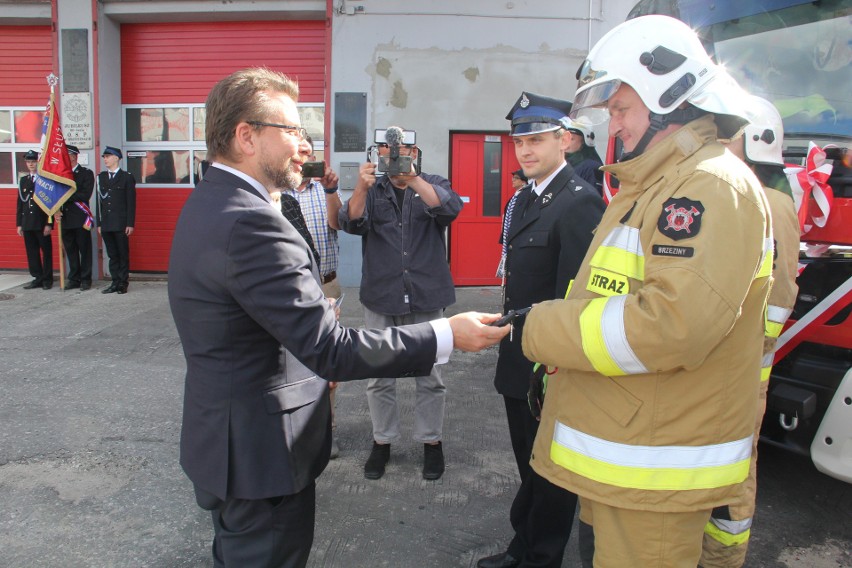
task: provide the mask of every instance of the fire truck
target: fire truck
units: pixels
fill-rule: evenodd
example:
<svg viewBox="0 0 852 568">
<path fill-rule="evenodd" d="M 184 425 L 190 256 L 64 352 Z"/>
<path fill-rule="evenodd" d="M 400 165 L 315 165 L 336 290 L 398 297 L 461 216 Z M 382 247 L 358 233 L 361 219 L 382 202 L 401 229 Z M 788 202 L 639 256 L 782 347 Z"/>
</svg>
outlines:
<svg viewBox="0 0 852 568">
<path fill-rule="evenodd" d="M 852 278 L 852 152 L 848 151 L 852 143 L 852 2 L 845 0 L 798 1 L 782 0 L 644 0 L 635 5 L 628 18 L 649 14 L 662 14 L 679 18 L 697 31 L 709 53 L 749 91 L 773 102 L 784 119 L 784 161 L 803 168 L 805 177 L 814 182 L 801 200 L 800 218 L 809 221 L 801 237 L 797 303 L 778 342 L 760 441 L 810 457 L 819 471 L 852 484 Z M 812 144 L 825 151 L 825 163 L 819 171 L 806 159 Z M 611 139 L 607 152 L 607 164 L 618 155 L 617 142 Z M 616 192 L 617 180 L 605 179 L 605 192 Z"/>
</svg>

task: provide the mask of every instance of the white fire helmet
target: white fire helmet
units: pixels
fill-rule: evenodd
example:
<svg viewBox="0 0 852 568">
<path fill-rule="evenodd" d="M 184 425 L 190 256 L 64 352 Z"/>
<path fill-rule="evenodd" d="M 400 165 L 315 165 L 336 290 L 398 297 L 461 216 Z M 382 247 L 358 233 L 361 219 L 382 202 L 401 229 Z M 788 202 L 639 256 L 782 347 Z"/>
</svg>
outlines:
<svg viewBox="0 0 852 568">
<path fill-rule="evenodd" d="M 747 102 L 748 109 L 751 120 L 744 130 L 744 151 L 746 159 L 751 163 L 764 164 L 784 165 L 782 154 L 783 137 L 784 135 L 782 119 L 776 107 L 769 101 L 758 96 L 750 95 Z"/>
<path fill-rule="evenodd" d="M 700 109 L 717 115 L 716 120 L 720 138 L 731 138 L 740 132 L 748 116 L 743 106 L 746 93 L 726 71 L 711 60 L 696 34 L 689 26 L 677 19 L 660 15 L 646 15 L 625 22 L 615 27 L 596 43 L 577 73 L 578 85 L 570 118 L 585 117 L 593 124 L 600 124 L 609 118 L 604 104 L 618 89 L 623 82 L 630 85 L 653 114 L 664 116 L 673 114 L 683 102 L 687 102 Z"/>
<path fill-rule="evenodd" d="M 571 126 L 567 127 L 566 130 L 574 132 L 583 136 L 585 144 L 590 147 L 595 147 L 595 135 L 593 131 L 592 126 L 585 117 L 578 117 L 578 118 L 571 120 Z"/>
</svg>

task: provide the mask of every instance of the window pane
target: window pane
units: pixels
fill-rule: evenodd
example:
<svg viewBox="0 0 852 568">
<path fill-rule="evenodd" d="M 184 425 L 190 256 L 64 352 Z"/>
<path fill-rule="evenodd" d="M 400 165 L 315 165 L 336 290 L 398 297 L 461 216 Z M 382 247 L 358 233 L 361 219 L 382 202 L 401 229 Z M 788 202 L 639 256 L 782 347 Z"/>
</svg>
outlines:
<svg viewBox="0 0 852 568">
<path fill-rule="evenodd" d="M 193 108 L 193 139 L 197 141 L 205 141 L 206 133 L 206 108 L 202 107 L 197 108 Z"/>
<path fill-rule="evenodd" d="M 0 184 L 11 184 L 13 183 L 17 184 L 17 177 L 13 174 L 12 159 L 12 152 L 0 152 Z"/>
<path fill-rule="evenodd" d="M 193 171 L 194 177 L 193 184 L 197 184 L 203 177 L 203 175 L 209 165 L 206 161 L 206 151 L 193 151 Z"/>
<path fill-rule="evenodd" d="M 189 109 L 185 107 L 160 108 L 126 109 L 126 133 L 128 142 L 145 141 L 189 141 Z"/>
<path fill-rule="evenodd" d="M 501 213 L 501 170 L 502 142 L 484 142 L 484 149 L 483 194 L 483 210 L 482 215 L 486 217 L 499 217 Z"/>
<path fill-rule="evenodd" d="M 0 111 L 0 143 L 9 143 L 12 141 L 11 122 L 11 111 Z"/>
<path fill-rule="evenodd" d="M 134 175 L 138 183 L 161 185 L 171 185 L 181 183 L 189 183 L 189 150 L 169 151 L 152 151 L 127 151 L 127 170 Z"/>
<path fill-rule="evenodd" d="M 319 140 L 324 141 L 324 107 L 320 106 L 309 106 L 311 107 L 300 106 L 298 109 L 302 126 L 307 129 L 308 135 L 313 139 L 315 146 Z"/>
<path fill-rule="evenodd" d="M 17 186 L 19 178 L 30 173 L 25 161 L 24 157 L 26 152 L 22 151 L 14 154 L 15 166 L 14 182 Z"/>
<path fill-rule="evenodd" d="M 36 110 L 32 111 L 14 111 L 15 123 L 15 141 L 18 143 L 39 143 L 41 140 L 44 111 Z"/>
</svg>

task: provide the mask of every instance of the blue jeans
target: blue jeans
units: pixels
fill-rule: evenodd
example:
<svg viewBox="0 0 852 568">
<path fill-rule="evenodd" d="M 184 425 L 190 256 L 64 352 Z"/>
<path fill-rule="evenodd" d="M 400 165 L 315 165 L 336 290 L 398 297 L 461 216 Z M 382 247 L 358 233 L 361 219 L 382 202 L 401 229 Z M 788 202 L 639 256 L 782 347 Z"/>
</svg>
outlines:
<svg viewBox="0 0 852 568">
<path fill-rule="evenodd" d="M 416 383 L 415 416 L 413 439 L 418 442 L 427 443 L 436 442 L 442 439 L 446 387 L 441 379 L 440 367 L 436 365 L 432 369 L 430 375 L 414 377 Z M 367 396 L 373 428 L 373 439 L 379 443 L 394 443 L 400 439 L 399 422 L 399 409 L 396 397 L 396 379 L 368 379 Z M 372 329 L 380 329 L 393 326 L 426 322 L 443 317 L 443 309 L 429 312 L 418 312 L 400 316 L 389 316 L 374 312 L 365 307 L 365 327 Z"/>
</svg>

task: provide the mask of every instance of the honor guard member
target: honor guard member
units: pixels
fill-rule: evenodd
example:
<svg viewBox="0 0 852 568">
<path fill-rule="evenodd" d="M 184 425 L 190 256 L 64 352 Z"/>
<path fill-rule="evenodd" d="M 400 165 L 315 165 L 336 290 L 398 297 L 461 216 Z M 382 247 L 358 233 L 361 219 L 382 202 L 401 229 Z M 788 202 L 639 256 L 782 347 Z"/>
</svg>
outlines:
<svg viewBox="0 0 852 568">
<path fill-rule="evenodd" d="M 92 249 L 91 230 L 93 223 L 93 219 L 89 204 L 94 189 L 95 177 L 93 171 L 78 164 L 79 149 L 73 145 L 66 145 L 76 185 L 76 190 L 62 206 L 62 239 L 67 255 L 69 266 L 69 271 L 67 281 L 65 285 L 66 290 L 78 288 L 84 291 L 90 289 L 92 280 Z"/>
<path fill-rule="evenodd" d="M 102 236 L 109 258 L 109 270 L 112 280 L 112 284 L 101 292 L 105 294 L 114 293 L 125 294 L 128 289 L 130 248 L 129 247 L 129 238 L 134 232 L 136 195 L 135 190 L 136 181 L 133 175 L 119 168 L 119 162 L 123 156 L 121 150 L 107 145 L 103 152 L 102 158 L 106 167 L 98 176 L 98 193 L 97 206 L 98 232 Z"/>
<path fill-rule="evenodd" d="M 571 126 L 568 130 L 571 136 L 565 158 L 574 169 L 576 174 L 590 183 L 597 189 L 598 193 L 602 196 L 603 172 L 600 168 L 604 164 L 595 148 L 595 135 L 590 125 L 582 120 L 572 120 Z"/>
<path fill-rule="evenodd" d="M 745 127 L 744 135 L 726 145 L 732 152 L 750 166 L 763 186 L 770 208 L 775 246 L 773 273 L 774 282 L 768 301 L 763 363 L 760 374 L 760 387 L 754 426 L 754 435 L 749 475 L 739 496 L 727 505 L 714 508 L 711 518 L 705 527 L 702 555 L 699 565 L 703 568 L 739 568 L 744 565 L 755 507 L 757 444 L 766 404 L 767 390 L 777 339 L 796 302 L 798 288 L 796 281 L 800 239 L 799 226 L 789 182 L 785 174 L 782 154 L 783 126 L 779 112 L 770 101 L 756 96 L 752 96 L 747 100 L 751 123 Z"/>
<path fill-rule="evenodd" d="M 506 117 L 510 122 L 516 157 L 530 183 L 518 192 L 509 203 L 504 217 L 503 238 L 505 255 L 501 261 L 504 274 L 504 313 L 528 307 L 533 304 L 564 296 L 584 257 L 605 207 L 601 197 L 591 184 L 579 177 L 564 157 L 571 139 L 569 131 L 571 102 L 523 92 Z M 482 568 L 531 567 L 560 567 L 571 530 L 577 497 L 531 472 L 529 461 L 539 421 L 531 414 L 527 398 L 533 364 L 522 352 L 523 317 L 515 318 L 513 332 L 501 341 L 494 383 L 498 393 L 503 395 L 511 441 L 521 480 L 521 484 L 511 508 L 510 519 L 515 535 L 505 552 L 478 560 L 477 567 Z"/>
<path fill-rule="evenodd" d="M 41 287 L 45 290 L 50 289 L 53 285 L 51 232 L 53 223 L 42 209 L 33 199 L 38 161 L 38 154 L 32 150 L 28 150 L 24 157 L 29 173 L 20 178 L 16 215 L 16 224 L 17 234 L 23 237 L 27 256 L 29 271 L 34 280 L 24 286 L 24 290 Z"/>
<path fill-rule="evenodd" d="M 700 560 L 703 531 L 714 507 L 733 502 L 749 472 L 764 336 L 764 308 L 771 283 L 772 235 L 765 195 L 752 171 L 716 140 L 735 137 L 746 123 L 745 92 L 709 58 L 696 34 L 683 22 L 664 16 L 643 16 L 618 25 L 594 46 L 580 69 L 571 118 L 589 118 L 592 125 L 609 117 L 609 135 L 621 139 L 626 153 L 619 163 L 603 167 L 619 179 L 621 188 L 607 208 L 567 299 L 539 303 L 527 316 L 522 340 L 524 355 L 552 370 L 530 465 L 544 478 L 580 496 L 581 518 L 594 525 L 596 568 L 696 566 Z"/>
</svg>

